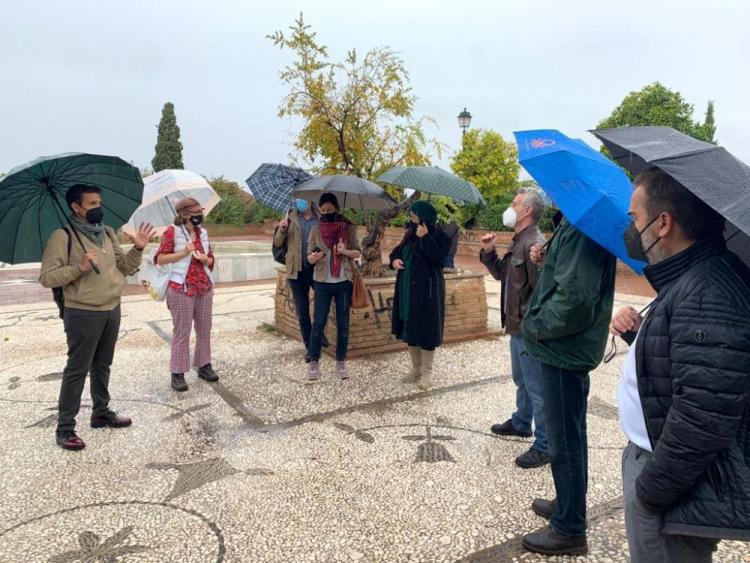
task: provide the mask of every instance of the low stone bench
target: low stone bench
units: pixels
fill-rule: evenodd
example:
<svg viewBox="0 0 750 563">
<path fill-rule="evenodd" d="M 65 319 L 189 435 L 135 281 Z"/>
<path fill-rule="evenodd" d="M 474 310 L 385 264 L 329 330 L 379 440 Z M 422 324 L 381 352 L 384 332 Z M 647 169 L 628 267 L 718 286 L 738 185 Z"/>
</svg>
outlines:
<svg viewBox="0 0 750 563">
<path fill-rule="evenodd" d="M 395 277 L 364 279 L 370 303 L 366 309 L 351 309 L 348 357 L 356 357 L 406 349 L 406 344 L 391 335 L 391 320 L 395 283 Z M 444 341 L 450 343 L 483 338 L 498 334 L 488 330 L 488 310 L 483 273 L 460 272 L 455 274 L 446 274 L 446 312 Z M 294 300 L 284 272 L 279 270 L 277 276 L 275 303 L 275 329 L 283 335 L 301 341 Z M 322 350 L 331 356 L 335 355 L 336 330 L 335 323 L 335 305 L 332 305 L 325 333 L 332 346 Z M 311 302 L 311 317 L 314 307 Z"/>
</svg>

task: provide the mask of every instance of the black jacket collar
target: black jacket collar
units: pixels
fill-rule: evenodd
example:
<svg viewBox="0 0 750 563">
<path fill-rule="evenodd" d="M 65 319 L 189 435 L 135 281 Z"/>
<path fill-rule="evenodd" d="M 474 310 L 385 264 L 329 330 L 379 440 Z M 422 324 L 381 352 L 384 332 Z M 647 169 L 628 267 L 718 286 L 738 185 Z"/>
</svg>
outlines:
<svg viewBox="0 0 750 563">
<path fill-rule="evenodd" d="M 646 278 L 657 293 L 680 277 L 693 266 L 709 258 L 720 254 L 726 250 L 726 244 L 721 234 L 698 241 L 683 251 L 659 263 L 646 266 L 644 272 Z"/>
</svg>

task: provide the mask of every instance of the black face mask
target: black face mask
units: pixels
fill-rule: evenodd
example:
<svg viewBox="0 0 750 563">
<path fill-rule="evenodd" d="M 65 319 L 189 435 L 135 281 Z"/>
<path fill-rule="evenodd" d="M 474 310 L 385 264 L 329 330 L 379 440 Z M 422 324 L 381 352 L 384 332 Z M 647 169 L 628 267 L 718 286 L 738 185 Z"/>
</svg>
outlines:
<svg viewBox="0 0 750 563">
<path fill-rule="evenodd" d="M 337 213 L 333 212 L 335 213 L 325 213 L 321 214 L 320 219 L 323 222 L 333 222 L 335 221 L 337 217 Z"/>
<path fill-rule="evenodd" d="M 89 224 L 98 224 L 102 223 L 103 219 L 103 211 L 102 206 L 90 209 L 86 213 L 86 219 Z"/>
<path fill-rule="evenodd" d="M 628 256 L 636 260 L 644 262 L 648 262 L 647 254 L 659 241 L 661 237 L 659 237 L 646 249 L 644 249 L 641 237 L 644 232 L 658 219 L 659 215 L 657 215 L 640 231 L 636 228 L 635 224 L 632 220 L 624 234 L 623 237 Z"/>
<path fill-rule="evenodd" d="M 198 226 L 202 223 L 204 219 L 202 215 L 197 215 L 199 216 L 191 216 L 189 220 L 193 225 L 194 226 Z"/>
</svg>

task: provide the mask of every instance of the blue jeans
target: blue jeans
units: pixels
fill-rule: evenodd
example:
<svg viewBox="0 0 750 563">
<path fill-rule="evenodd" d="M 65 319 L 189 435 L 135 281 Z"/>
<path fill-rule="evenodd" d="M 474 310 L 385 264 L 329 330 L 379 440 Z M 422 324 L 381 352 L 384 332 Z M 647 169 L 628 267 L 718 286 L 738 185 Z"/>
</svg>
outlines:
<svg viewBox="0 0 750 563">
<path fill-rule="evenodd" d="M 450 252 L 444 257 L 443 267 L 451 269 L 455 268 L 454 259 L 454 255 Z"/>
<path fill-rule="evenodd" d="M 557 507 L 549 522 L 552 527 L 563 534 L 574 536 L 580 536 L 586 534 L 586 499 L 588 480 L 588 454 L 586 418 L 590 381 L 588 372 L 570 371 L 540 363 L 542 379 L 542 396 L 552 472 L 557 496 Z"/>
<path fill-rule="evenodd" d="M 346 360 L 349 336 L 350 307 L 353 285 L 349 280 L 338 283 L 328 283 L 314 282 L 315 295 L 314 318 L 311 332 L 309 353 L 312 361 L 320 361 L 322 341 L 332 301 L 335 301 L 336 311 L 336 324 L 337 334 L 336 357 L 338 361 Z"/>
<path fill-rule="evenodd" d="M 514 428 L 522 432 L 530 432 L 533 418 L 535 428 L 534 432 L 535 440 L 532 447 L 543 453 L 548 453 L 548 441 L 545 429 L 541 383 L 541 364 L 529 356 L 525 351 L 523 335 L 510 335 L 511 364 L 513 380 L 517 388 L 516 397 L 516 410 L 512 415 L 512 423 Z"/>
</svg>

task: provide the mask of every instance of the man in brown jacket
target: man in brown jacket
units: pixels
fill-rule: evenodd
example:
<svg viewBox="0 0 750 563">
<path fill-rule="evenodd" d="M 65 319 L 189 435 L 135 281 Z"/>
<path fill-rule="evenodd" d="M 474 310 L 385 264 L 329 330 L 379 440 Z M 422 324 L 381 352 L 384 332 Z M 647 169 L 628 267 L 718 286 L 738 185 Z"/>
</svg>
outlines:
<svg viewBox="0 0 750 563">
<path fill-rule="evenodd" d="M 87 373 L 91 373 L 90 385 L 93 407 L 90 426 L 117 428 L 129 426 L 132 422 L 130 418 L 119 416 L 110 409 L 108 388 L 111 365 L 119 332 L 121 295 L 126 282 L 125 276 L 134 273 L 141 264 L 142 250 L 155 233 L 151 225 L 141 224 L 134 238 L 134 247 L 126 255 L 122 250 L 112 229 L 103 224 L 100 190 L 95 186 L 79 184 L 71 187 L 66 194 L 66 200 L 72 212 L 70 219 L 80 238 L 68 227 L 54 231 L 47 243 L 43 257 L 39 281 L 44 287 L 53 288 L 63 287 L 64 301 L 63 318 L 68 347 L 68 361 L 63 373 L 58 409 L 57 443 L 66 450 L 82 450 L 86 444 L 75 434 L 75 418 L 79 412 L 81 397 Z"/>
<path fill-rule="evenodd" d="M 494 247 L 496 236 L 492 234 L 483 236 L 480 258 L 494 278 L 501 281 L 501 320 L 506 332 L 510 337 L 511 364 L 513 380 L 517 387 L 516 398 L 516 410 L 506 422 L 492 425 L 491 432 L 501 435 L 531 436 L 532 418 L 535 426 L 535 441 L 528 451 L 516 458 L 516 464 L 523 468 L 540 467 L 550 462 L 547 440 L 544 425 L 541 392 L 539 385 L 541 374 L 525 352 L 523 337 L 520 333 L 521 322 L 538 279 L 538 268 L 529 258 L 530 246 L 546 242 L 537 226 L 543 212 L 543 202 L 538 189 L 521 189 L 503 215 L 503 221 L 506 226 L 514 229 L 515 235 L 505 254 L 499 258 Z"/>
</svg>

